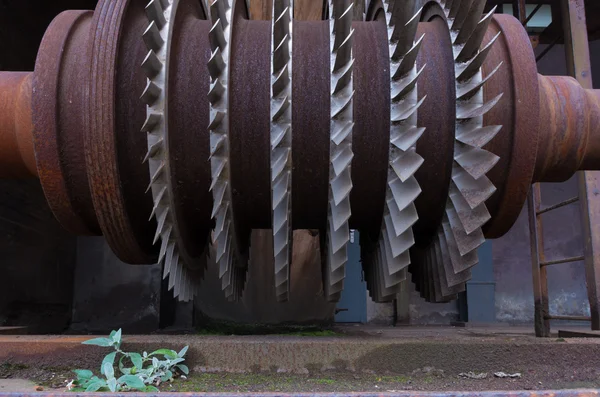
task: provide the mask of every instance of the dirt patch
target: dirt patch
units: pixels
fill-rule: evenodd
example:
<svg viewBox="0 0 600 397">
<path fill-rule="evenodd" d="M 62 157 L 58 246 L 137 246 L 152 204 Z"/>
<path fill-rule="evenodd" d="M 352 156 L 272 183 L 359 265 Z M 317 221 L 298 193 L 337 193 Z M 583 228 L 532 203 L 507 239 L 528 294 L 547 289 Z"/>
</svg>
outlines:
<svg viewBox="0 0 600 397">
<path fill-rule="evenodd" d="M 64 389 L 69 381 L 73 379 L 74 375 L 70 368 L 61 368 L 40 366 L 39 367 L 6 361 L 0 364 L 0 381 L 13 381 L 17 382 L 25 380 L 30 382 L 34 387 L 22 391 L 36 391 L 35 386 L 43 386 L 46 391 L 49 389 Z M 27 382 L 23 382 L 23 385 L 27 385 Z M 14 386 L 12 382 L 11 385 Z"/>
</svg>

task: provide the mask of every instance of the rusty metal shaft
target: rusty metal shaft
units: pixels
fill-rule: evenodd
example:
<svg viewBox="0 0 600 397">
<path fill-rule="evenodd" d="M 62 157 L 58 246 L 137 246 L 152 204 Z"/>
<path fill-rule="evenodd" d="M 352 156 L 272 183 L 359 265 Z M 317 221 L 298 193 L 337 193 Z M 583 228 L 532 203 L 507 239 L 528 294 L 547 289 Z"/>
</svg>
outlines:
<svg viewBox="0 0 600 397">
<path fill-rule="evenodd" d="M 4 178 L 37 176 L 38 172 L 35 161 L 35 155 L 33 143 L 33 133 L 31 101 L 32 91 L 32 73 L 24 72 L 1 72 L 0 77 L 0 177 Z"/>
<path fill-rule="evenodd" d="M 533 182 L 558 182 L 566 180 L 579 170 L 597 170 L 600 165 L 600 90 L 583 89 L 575 79 L 570 77 L 549 77 L 538 75 L 538 80 L 540 95 L 540 121 L 537 159 Z"/>
</svg>

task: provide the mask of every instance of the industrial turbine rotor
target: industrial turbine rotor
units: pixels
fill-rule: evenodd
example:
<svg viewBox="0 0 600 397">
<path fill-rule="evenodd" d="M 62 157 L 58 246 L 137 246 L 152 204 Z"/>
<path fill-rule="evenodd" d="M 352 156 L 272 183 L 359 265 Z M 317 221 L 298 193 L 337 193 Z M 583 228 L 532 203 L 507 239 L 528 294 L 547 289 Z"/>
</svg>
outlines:
<svg viewBox="0 0 600 397">
<path fill-rule="evenodd" d="M 57 16 L 44 34 L 33 73 L 0 72 L 1 123 L 7 130 L 0 138 L 2 176 L 37 175 L 51 209 L 62 226 L 79 235 L 103 235 L 119 259 L 132 264 L 162 263 L 169 287 L 180 300 L 190 301 L 201 287 L 207 265 L 213 267 L 227 299 L 241 298 L 249 266 L 262 266 L 264 279 L 252 279 L 279 301 L 287 301 L 293 291 L 293 230 L 308 229 L 319 231 L 323 295 L 332 302 L 339 299 L 343 288 L 351 228 L 359 231 L 362 264 L 371 299 L 381 303 L 397 298 L 409 271 L 419 293 L 431 303 L 454 299 L 463 289 L 477 260 L 477 249 L 486 239 L 502 236 L 516 220 L 532 183 L 565 180 L 578 170 L 600 169 L 600 93 L 582 89 L 573 78 L 538 76 L 528 36 L 516 18 L 484 11 L 485 0 L 373 0 L 368 4 L 365 21 L 354 21 L 352 0 L 330 0 L 323 21 L 294 20 L 294 0 L 274 0 L 271 21 L 250 20 L 245 0 L 215 0 L 209 6 L 200 0 L 100 0 L 95 11 L 68 11 Z M 272 229 L 272 265 L 250 261 L 250 237 L 253 229 Z"/>
</svg>

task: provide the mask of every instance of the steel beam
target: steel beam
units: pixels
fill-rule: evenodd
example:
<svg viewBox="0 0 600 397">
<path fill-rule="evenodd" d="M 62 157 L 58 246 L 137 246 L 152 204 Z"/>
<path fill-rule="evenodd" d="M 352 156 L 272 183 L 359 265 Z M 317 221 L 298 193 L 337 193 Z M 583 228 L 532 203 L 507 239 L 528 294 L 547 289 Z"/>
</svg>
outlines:
<svg viewBox="0 0 600 397">
<path fill-rule="evenodd" d="M 600 278 L 598 274 L 600 270 L 600 201 L 597 196 L 600 192 L 600 172 L 579 172 L 579 189 L 582 223 L 584 230 L 586 279 L 591 315 L 592 330 L 600 330 Z M 567 59 L 567 68 L 570 75 L 576 78 L 583 88 L 589 89 L 593 88 L 592 83 L 591 66 L 585 12 L 584 0 L 562 0 L 561 4 L 562 8 L 566 55 Z"/>
<path fill-rule="evenodd" d="M 547 276 L 547 267 L 540 266 L 540 262 L 545 261 L 545 256 L 543 242 L 543 230 L 542 219 L 539 215 L 541 198 L 541 193 L 540 184 L 536 183 L 531 188 L 528 197 L 529 226 L 532 268 L 533 287 L 534 299 L 534 323 L 535 333 L 537 337 L 549 337 L 550 333 L 548 291 Z"/>
</svg>

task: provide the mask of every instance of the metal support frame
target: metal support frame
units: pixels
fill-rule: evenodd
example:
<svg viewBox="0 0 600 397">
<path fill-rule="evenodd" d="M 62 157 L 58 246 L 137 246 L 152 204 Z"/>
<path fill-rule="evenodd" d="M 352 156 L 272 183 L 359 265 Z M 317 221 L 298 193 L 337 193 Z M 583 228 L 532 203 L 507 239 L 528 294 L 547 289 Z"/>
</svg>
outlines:
<svg viewBox="0 0 600 397">
<path fill-rule="evenodd" d="M 600 330 L 600 277 L 597 277 L 600 272 L 600 200 L 597 196 L 600 191 L 600 172 L 579 172 L 579 192 L 582 223 L 584 230 L 586 281 L 591 314 L 592 330 Z M 585 12 L 584 0 L 562 0 L 563 23 L 565 31 L 565 48 L 567 60 L 567 68 L 570 75 L 576 78 L 583 88 L 589 89 L 593 88 L 591 72 L 591 66 Z"/>
<path fill-rule="evenodd" d="M 525 22 L 527 17 L 526 12 L 526 0 L 513 0 L 513 15 L 524 25 L 527 23 Z"/>
<path fill-rule="evenodd" d="M 533 11 L 527 16 L 527 17 L 523 23 L 524 26 L 526 27 L 526 26 L 530 21 L 537 13 L 541 8 L 544 4 L 540 3 L 541 4 L 537 4 Z"/>
<path fill-rule="evenodd" d="M 541 191 L 539 183 L 533 186 L 528 197 L 529 223 L 531 243 L 532 271 L 535 308 L 535 332 L 537 337 L 550 337 L 550 320 L 591 321 L 592 330 L 600 330 L 600 279 L 596 276 L 600 271 L 600 200 L 596 197 L 600 191 L 600 172 L 579 172 L 579 197 L 575 197 L 545 208 L 541 209 Z M 547 266 L 574 262 L 585 260 L 586 280 L 591 316 L 574 316 L 550 315 L 549 310 L 547 275 Z M 580 202 L 585 248 L 584 255 L 575 257 L 546 261 L 544 249 L 542 214 L 578 201 Z M 587 31 L 583 0 L 561 0 L 567 66 L 569 74 L 577 79 L 584 88 L 592 88 L 592 83 Z"/>
</svg>

